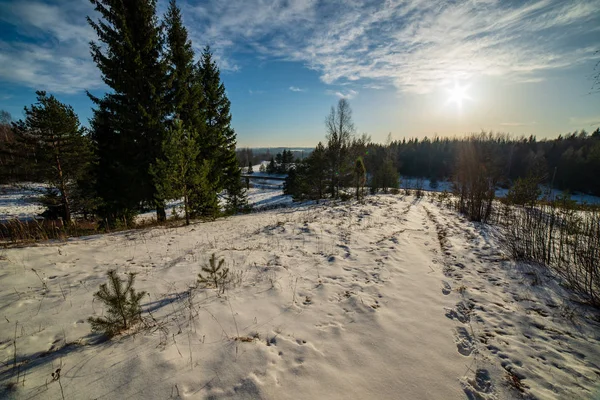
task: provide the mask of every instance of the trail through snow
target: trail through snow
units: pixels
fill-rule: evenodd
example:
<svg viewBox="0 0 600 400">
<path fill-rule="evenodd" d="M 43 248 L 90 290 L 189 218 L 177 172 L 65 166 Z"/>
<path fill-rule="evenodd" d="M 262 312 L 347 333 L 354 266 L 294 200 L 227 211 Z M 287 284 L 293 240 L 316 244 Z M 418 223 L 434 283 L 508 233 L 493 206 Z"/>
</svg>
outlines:
<svg viewBox="0 0 600 400">
<path fill-rule="evenodd" d="M 15 382 L 14 341 L 16 331 L 17 365 L 26 382 L 3 395 L 18 398 L 61 398 L 60 387 L 50 374 L 60 367 L 65 399 L 166 398 L 333 399 L 510 399 L 517 391 L 506 380 L 507 366 L 523 385 L 523 395 L 541 398 L 590 398 L 598 383 L 599 339 L 588 319 L 577 317 L 579 330 L 569 330 L 555 307 L 529 305 L 513 297 L 522 294 L 518 274 L 498 249 L 498 238 L 431 203 L 407 196 L 369 196 L 363 204 L 355 202 L 294 207 L 228 218 L 179 228 L 159 228 L 72 239 L 65 243 L 49 243 L 27 248 L 3 250 L 0 255 L 0 310 L 5 320 L 0 324 L 1 383 Z M 92 296 L 112 267 L 121 273 L 138 272 L 136 288 L 149 292 L 143 303 L 146 328 L 106 341 L 91 333 L 86 317 L 103 314 L 104 308 Z M 199 270 L 213 252 L 225 259 L 234 281 L 220 298 L 214 289 L 191 289 Z M 544 331 L 534 327 L 534 321 L 544 325 Z"/>
</svg>

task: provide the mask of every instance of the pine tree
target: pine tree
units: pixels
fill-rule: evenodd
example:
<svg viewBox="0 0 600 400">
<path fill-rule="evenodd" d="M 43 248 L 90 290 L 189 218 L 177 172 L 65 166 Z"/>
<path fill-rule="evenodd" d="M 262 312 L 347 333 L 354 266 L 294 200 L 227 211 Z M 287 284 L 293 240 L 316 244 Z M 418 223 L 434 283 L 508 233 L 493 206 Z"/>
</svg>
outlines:
<svg viewBox="0 0 600 400">
<path fill-rule="evenodd" d="M 12 117 L 10 113 L 4 110 L 0 110 L 0 184 L 4 184 L 20 180 L 26 178 L 21 169 L 16 162 L 15 139 L 14 134 L 12 131 Z"/>
<path fill-rule="evenodd" d="M 166 95 L 166 103 L 172 107 L 171 112 L 183 123 L 183 127 L 187 129 L 193 129 L 202 137 L 206 122 L 203 115 L 202 107 L 204 99 L 202 86 L 196 75 L 194 63 L 194 53 L 191 42 L 188 37 L 188 32 L 183 24 L 181 12 L 177 5 L 175 0 L 170 0 L 165 19 L 167 38 L 167 45 L 166 58 L 168 65 L 169 88 Z"/>
<path fill-rule="evenodd" d="M 109 280 L 110 290 L 106 283 L 100 285 L 99 291 L 94 294 L 95 298 L 105 303 L 107 307 L 107 315 L 104 317 L 90 317 L 88 320 L 92 326 L 92 330 L 102 332 L 111 337 L 130 327 L 141 319 L 141 310 L 140 301 L 147 294 L 144 291 L 137 293 L 133 287 L 136 273 L 129 273 L 126 285 L 123 287 L 124 281 L 118 277 L 115 270 L 109 270 L 107 274 Z"/>
<path fill-rule="evenodd" d="M 225 207 L 225 211 L 229 214 L 233 214 L 241 212 L 247 212 L 251 211 L 251 207 L 248 203 L 246 189 L 243 183 L 241 178 L 230 182 L 229 187 L 227 190 L 227 201 Z"/>
<path fill-rule="evenodd" d="M 198 275 L 198 283 L 207 286 L 211 286 L 215 288 L 219 294 L 225 292 L 225 285 L 228 281 L 229 275 L 229 270 L 227 267 L 223 267 L 225 260 L 221 259 L 217 262 L 216 256 L 213 252 L 208 264 L 206 264 L 202 267 L 202 271 Z M 202 275 L 203 271 L 206 275 Z"/>
<path fill-rule="evenodd" d="M 267 173 L 270 174 L 275 174 L 276 172 L 276 165 L 275 161 L 273 157 L 271 157 L 270 161 L 267 167 Z"/>
<path fill-rule="evenodd" d="M 142 203 L 151 204 L 157 206 L 157 219 L 165 219 L 164 200 L 158 198 L 155 183 L 148 167 L 161 157 L 161 146 L 165 133 L 165 119 L 169 110 L 165 98 L 168 84 L 166 64 L 162 57 L 164 44 L 162 29 L 156 17 L 156 0 L 135 0 L 124 2 L 120 0 L 90 0 L 101 17 L 98 21 L 87 18 L 102 44 L 94 42 L 90 43 L 92 57 L 100 70 L 104 81 L 112 90 L 101 98 L 88 94 L 97 107 L 91 122 L 99 160 L 96 173 L 97 191 L 103 201 L 102 214 L 111 221 L 130 218 L 139 208 Z"/>
<path fill-rule="evenodd" d="M 209 46 L 204 49 L 200 62 L 197 67 L 197 75 L 201 81 L 204 95 L 204 105 L 203 110 L 206 121 L 206 130 L 204 135 L 201 139 L 203 144 L 201 152 L 201 158 L 212 161 L 212 168 L 208 178 L 215 186 L 218 192 L 225 188 L 226 192 L 227 209 L 239 211 L 238 205 L 247 203 L 245 191 L 241 182 L 241 171 L 239 167 L 235 151 L 236 145 L 236 135 L 231 125 L 230 102 L 226 95 L 224 85 L 220 78 L 220 71 L 213 59 Z"/>
<path fill-rule="evenodd" d="M 204 89 L 199 69 L 194 65 L 194 54 L 191 42 L 188 38 L 188 33 L 183 23 L 181 13 L 175 0 L 170 0 L 165 20 L 167 28 L 167 55 L 169 83 L 169 89 L 167 95 L 167 103 L 173 107 L 171 111 L 182 124 L 184 129 L 195 134 L 194 141 L 197 147 L 195 153 L 195 160 L 189 162 L 189 166 L 197 169 L 189 173 L 193 179 L 188 182 L 191 186 L 186 188 L 188 199 L 188 214 L 193 216 L 210 217 L 216 216 L 219 211 L 217 195 L 220 180 L 212 171 L 215 164 L 215 153 L 207 152 L 207 147 L 213 148 L 211 144 L 212 140 L 208 141 L 207 121 L 204 108 L 206 104 L 204 94 Z"/>
<path fill-rule="evenodd" d="M 310 166 L 309 169 L 309 178 L 311 186 L 311 198 L 318 200 L 324 198 L 326 191 L 328 175 L 328 168 L 327 151 L 320 141 L 314 150 L 307 159 Z"/>
<path fill-rule="evenodd" d="M 190 201 L 189 199 L 191 216 L 211 219 L 219 215 L 220 211 L 219 201 L 217 195 L 217 190 L 216 185 L 210 178 L 210 174 L 212 170 L 212 162 L 205 160 L 197 160 L 197 166 L 198 168 L 197 175 L 199 179 L 194 187 L 190 190 Z"/>
<path fill-rule="evenodd" d="M 78 180 L 89 166 L 91 161 L 91 150 L 89 142 L 72 107 L 59 102 L 53 95 L 48 96 L 44 91 L 37 91 L 37 103 L 25 108 L 26 118 L 13 124 L 13 130 L 16 142 L 15 147 L 19 148 L 20 162 L 24 163 L 37 179 L 52 186 L 46 194 L 47 204 L 55 209 L 57 214 L 62 217 L 65 222 L 71 222 L 72 204 L 73 200 L 71 196 Z"/>
<path fill-rule="evenodd" d="M 253 174 L 253 166 L 251 161 L 249 161 L 247 171 L 248 174 Z"/>
<path fill-rule="evenodd" d="M 181 120 L 176 120 L 173 127 L 164 141 L 162 150 L 164 154 L 164 159 L 157 159 L 155 164 L 151 166 L 151 171 L 157 183 L 157 191 L 159 198 L 166 199 L 177 199 L 183 197 L 184 203 L 184 213 L 187 226 L 190 222 L 190 199 L 192 190 L 201 186 L 207 170 L 197 165 L 199 149 L 197 138 L 197 134 L 194 130 L 184 129 L 183 124 Z"/>
<path fill-rule="evenodd" d="M 313 199 L 318 201 L 324 197 L 326 189 L 328 172 L 327 167 L 328 161 L 326 155 L 326 151 L 321 141 L 310 155 L 310 156 L 289 169 L 284 185 L 284 193 L 292 196 L 294 200 Z"/>
</svg>

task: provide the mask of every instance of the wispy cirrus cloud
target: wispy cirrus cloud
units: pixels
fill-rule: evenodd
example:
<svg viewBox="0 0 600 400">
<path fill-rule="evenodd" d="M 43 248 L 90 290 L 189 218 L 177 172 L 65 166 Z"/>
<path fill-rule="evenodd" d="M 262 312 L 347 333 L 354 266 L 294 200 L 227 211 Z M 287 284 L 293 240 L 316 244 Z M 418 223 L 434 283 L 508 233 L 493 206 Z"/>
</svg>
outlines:
<svg viewBox="0 0 600 400">
<path fill-rule="evenodd" d="M 395 87 L 400 92 L 426 93 L 451 81 L 483 76 L 501 76 L 513 81 L 535 83 L 544 80 L 547 71 L 568 68 L 593 58 L 600 32 L 600 0 L 540 0 L 518 1 L 492 0 L 368 0 L 364 1 L 352 0 L 238 0 L 220 1 L 178 0 L 196 51 L 210 44 L 221 69 L 233 72 L 245 68 L 249 56 L 263 60 L 296 61 L 317 72 L 325 84 L 345 85 L 354 89 Z M 0 5 L 0 22 L 11 27 L 11 34 L 0 39 L 0 80 L 61 92 L 70 93 L 104 86 L 100 75 L 89 55 L 89 40 L 95 40 L 95 34 L 85 21 L 85 16 L 94 14 L 89 0 L 10 0 Z M 161 13 L 166 9 L 167 0 L 158 0 L 158 8 Z"/>
<path fill-rule="evenodd" d="M 13 29 L 19 39 L 10 41 L 0 37 L 0 80 L 27 86 L 32 88 L 64 93 L 74 93 L 103 86 L 100 74 L 89 54 L 89 41 L 95 39 L 94 33 L 85 20 L 85 15 L 93 15 L 94 11 L 89 2 L 81 0 L 65 1 L 57 1 L 52 4 L 36 1 L 24 1 L 7 2 L 0 6 L 0 22 Z"/>
<path fill-rule="evenodd" d="M 360 92 L 350 89 L 349 90 L 343 91 L 328 90 L 327 89 L 326 94 L 336 96 L 340 98 L 351 99 L 355 98 L 358 94 Z"/>
<path fill-rule="evenodd" d="M 294 86 L 290 86 L 289 89 L 290 91 L 295 92 L 304 92 L 307 90 L 305 89 Z"/>
<path fill-rule="evenodd" d="M 349 0 L 327 1 L 266 2 L 262 0 L 231 0 L 222 8 L 213 3 L 197 5 L 190 1 L 186 6 L 196 27 L 200 27 L 195 33 L 196 37 L 219 43 L 226 37 L 230 42 L 223 46 L 223 54 L 228 57 L 251 51 L 268 58 L 302 62 L 310 68 L 319 72 L 322 81 L 328 84 L 369 80 L 375 85 L 393 85 L 400 91 L 425 93 L 454 79 L 469 79 L 475 76 L 503 76 L 518 82 L 540 82 L 546 70 L 566 68 L 590 59 L 596 49 L 593 36 L 598 34 L 600 0 L 536 0 L 524 2 L 492 0 L 432 1 L 359 1 Z"/>
</svg>

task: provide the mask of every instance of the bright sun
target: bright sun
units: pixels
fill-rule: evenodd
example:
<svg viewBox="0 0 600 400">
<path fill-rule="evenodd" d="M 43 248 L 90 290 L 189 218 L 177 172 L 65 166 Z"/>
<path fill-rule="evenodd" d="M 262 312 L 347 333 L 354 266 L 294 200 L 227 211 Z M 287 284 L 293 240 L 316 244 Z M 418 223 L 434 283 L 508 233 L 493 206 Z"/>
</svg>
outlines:
<svg viewBox="0 0 600 400">
<path fill-rule="evenodd" d="M 453 88 L 448 89 L 449 96 L 448 101 L 456 104 L 460 108 L 462 108 L 463 102 L 470 99 L 470 97 L 467 92 L 469 88 L 469 85 L 462 86 L 456 82 Z"/>
</svg>

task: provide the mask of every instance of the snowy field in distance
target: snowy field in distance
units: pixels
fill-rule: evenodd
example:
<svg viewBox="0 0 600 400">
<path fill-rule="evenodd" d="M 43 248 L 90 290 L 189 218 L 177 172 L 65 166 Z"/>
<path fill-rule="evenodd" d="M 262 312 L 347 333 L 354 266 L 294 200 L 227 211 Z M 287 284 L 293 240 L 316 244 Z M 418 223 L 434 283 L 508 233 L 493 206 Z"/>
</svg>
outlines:
<svg viewBox="0 0 600 400">
<path fill-rule="evenodd" d="M 39 190 L 43 189 L 43 186 L 39 184 L 25 183 L 18 187 L 10 185 L 0 185 L 0 221 L 12 219 L 29 219 L 34 217 L 45 210 L 36 203 L 36 199 L 39 195 Z"/>
<path fill-rule="evenodd" d="M 16 187 L 8 185 L 0 185 L 0 221 L 11 219 L 30 219 L 39 215 L 44 209 L 36 203 L 36 199 L 40 195 L 33 188 L 40 190 L 44 186 L 40 184 L 27 183 Z M 260 164 L 253 166 L 254 172 L 253 177 L 261 177 L 265 179 L 252 179 L 248 197 L 249 204 L 256 210 L 278 206 L 288 206 L 293 203 L 291 197 L 283 194 L 282 188 L 283 182 L 279 180 L 273 180 L 268 178 L 284 178 L 286 175 L 276 174 L 271 175 L 258 172 Z M 405 177 L 400 177 L 400 188 L 416 189 L 420 186 L 427 191 L 441 192 L 445 190 L 451 193 L 452 189 L 452 183 L 448 181 L 439 181 L 437 188 L 432 188 L 429 180 Z M 580 203 L 595 204 L 600 204 L 600 197 L 577 193 L 571 195 L 572 199 Z M 180 200 L 168 202 L 167 216 L 171 216 L 174 208 L 182 216 L 182 202 Z M 496 189 L 496 197 L 504 197 L 508 193 L 508 189 Z M 141 214 L 138 218 L 147 219 L 152 218 L 154 211 Z M 558 196 L 563 193 L 558 190 L 552 190 L 552 196 Z M 265 160 L 263 164 L 269 164 Z"/>
<path fill-rule="evenodd" d="M 43 188 L 38 184 L 25 184 L 21 187 L 17 187 L 5 185 L 0 186 L 0 221 L 15 219 L 25 220 L 34 218 L 39 216 L 44 210 L 35 200 L 40 196 L 39 191 L 32 190 L 31 187 L 38 189 Z M 266 181 L 262 184 L 258 182 L 252 186 L 248 192 L 248 202 L 256 211 L 265 208 L 288 206 L 292 204 L 292 200 L 290 196 L 284 195 L 281 187 L 282 181 Z M 183 202 L 180 200 L 174 200 L 167 203 L 167 217 L 172 216 L 175 209 L 179 215 L 183 215 Z M 139 215 L 138 218 L 145 220 L 155 218 L 155 212 L 151 211 Z"/>
</svg>

